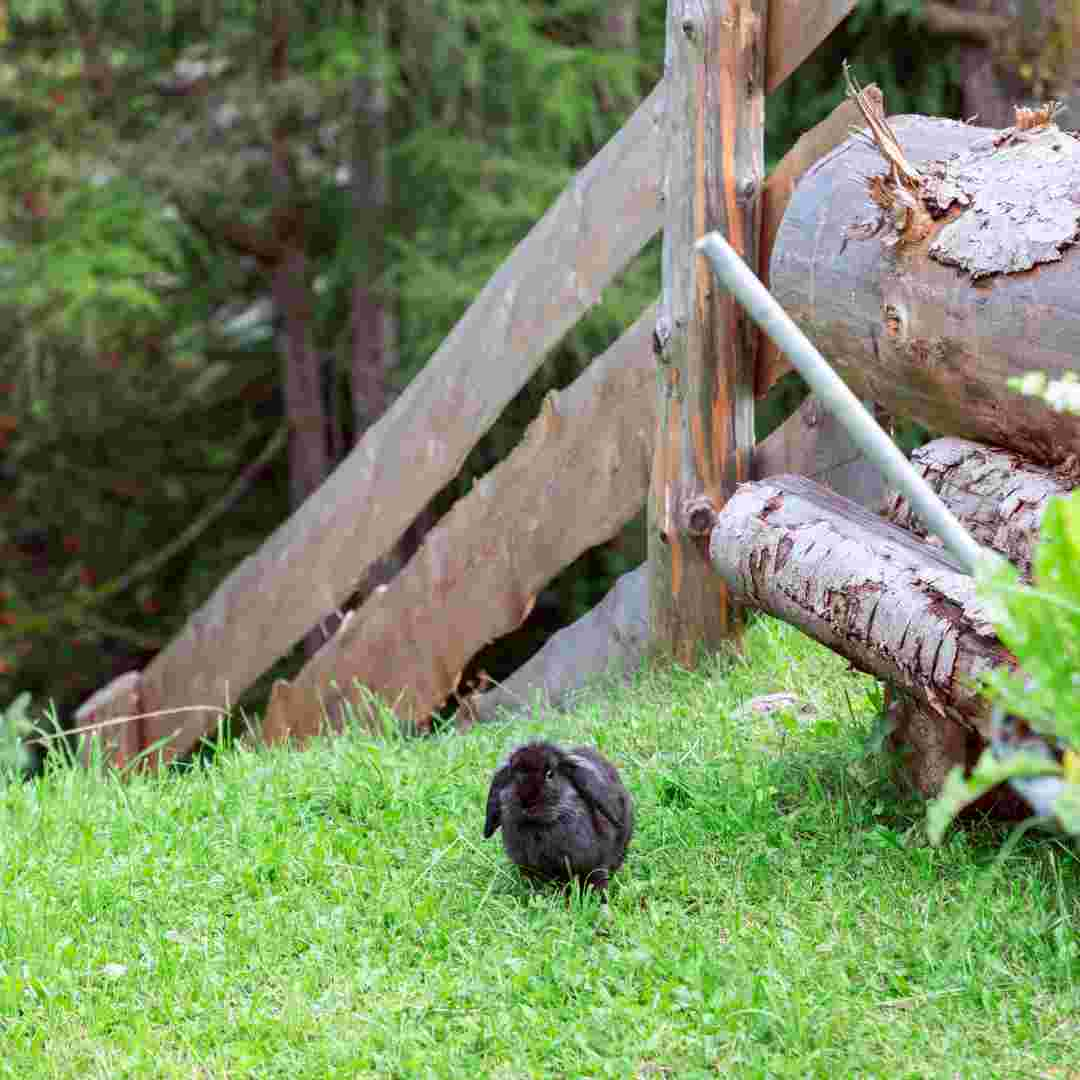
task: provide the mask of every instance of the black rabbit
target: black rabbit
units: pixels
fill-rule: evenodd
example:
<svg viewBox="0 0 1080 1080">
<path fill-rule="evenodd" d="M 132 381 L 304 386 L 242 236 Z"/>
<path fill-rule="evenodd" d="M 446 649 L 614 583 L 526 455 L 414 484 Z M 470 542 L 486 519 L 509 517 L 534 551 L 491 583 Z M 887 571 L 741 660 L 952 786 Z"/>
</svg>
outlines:
<svg viewBox="0 0 1080 1080">
<path fill-rule="evenodd" d="M 604 894 L 610 876 L 622 863 L 633 832 L 633 807 L 630 795 L 622 783 L 615 767 L 591 747 L 577 747 L 568 751 L 548 742 L 536 741 L 517 747 L 494 774 L 488 796 L 484 832 L 486 840 L 502 825 L 504 847 L 510 860 L 526 873 L 545 879 L 568 882 L 574 877 Z"/>
</svg>

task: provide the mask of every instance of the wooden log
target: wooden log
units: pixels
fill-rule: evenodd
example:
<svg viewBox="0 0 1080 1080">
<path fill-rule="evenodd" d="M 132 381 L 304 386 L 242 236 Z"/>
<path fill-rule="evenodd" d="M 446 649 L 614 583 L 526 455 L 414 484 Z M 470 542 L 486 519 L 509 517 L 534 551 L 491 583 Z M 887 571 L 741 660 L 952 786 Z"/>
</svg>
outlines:
<svg viewBox="0 0 1080 1080">
<path fill-rule="evenodd" d="M 930 799 L 940 794 L 949 773 L 956 765 L 969 773 L 989 743 L 980 733 L 946 716 L 937 715 L 922 707 L 911 697 L 888 688 L 887 713 L 892 727 L 885 744 L 898 758 L 898 777 L 923 798 Z M 1030 806 L 1008 785 L 1001 785 L 986 794 L 970 807 L 964 816 L 976 818 L 987 815 L 1000 820 L 1020 820 L 1030 815 Z"/>
<path fill-rule="evenodd" d="M 933 441 L 914 451 L 910 461 L 979 542 L 1007 557 L 1030 580 L 1032 556 L 1038 542 L 1042 516 L 1051 497 L 1068 495 L 1080 482 L 1077 470 L 1053 470 L 1032 465 L 1015 453 L 948 436 Z M 927 530 L 904 496 L 894 492 L 889 496 L 886 518 L 920 537 L 927 538 Z"/>
<path fill-rule="evenodd" d="M 995 132 L 945 120 L 903 116 L 892 121 L 906 158 L 922 168 L 932 219 L 922 240 L 899 235 L 869 200 L 864 178 L 885 173 L 882 158 L 864 140 L 850 139 L 821 162 L 798 185 L 780 229 L 771 263 L 772 293 L 858 394 L 877 402 L 894 415 L 912 417 L 934 431 L 1013 449 L 1036 463 L 1057 465 L 1080 453 L 1080 417 L 1055 412 L 1037 399 L 1010 393 L 1006 378 L 1038 370 L 1053 376 L 1080 367 L 1080 254 L 1072 243 L 1078 215 L 1070 193 L 1080 184 L 1080 142 L 1049 127 L 997 139 Z"/>
<path fill-rule="evenodd" d="M 719 515 L 709 539 L 710 562 L 741 600 L 788 622 L 848 659 L 855 668 L 898 685 L 929 713 L 989 735 L 990 709 L 975 687 L 981 674 L 996 666 L 1015 662 L 997 639 L 989 616 L 975 595 L 973 580 L 941 551 L 811 481 L 785 475 L 741 486 Z"/>
<path fill-rule="evenodd" d="M 662 293 L 655 335 L 657 351 L 657 429 L 649 511 L 650 618 L 654 645 L 685 667 L 695 667 L 701 646 L 712 649 L 740 633 L 741 617 L 731 606 L 723 583 L 713 575 L 692 535 L 691 517 L 701 506 L 717 509 L 749 474 L 753 435 L 753 375 L 757 335 L 754 325 L 730 293 L 714 287 L 709 266 L 692 245 L 706 232 L 719 228 L 748 263 L 756 265 L 760 226 L 760 190 L 763 176 L 765 0 L 700 3 L 695 0 L 668 0 L 665 79 L 668 88 L 666 200 L 662 270 Z"/>
<path fill-rule="evenodd" d="M 769 94 L 786 80 L 845 18 L 855 8 L 856 0 L 770 0 L 768 8 L 766 87 Z"/>
<path fill-rule="evenodd" d="M 75 712 L 73 729 L 79 741 L 81 763 L 88 766 L 99 752 L 103 760 L 120 769 L 131 763 L 145 745 L 142 736 L 142 722 L 141 672 L 129 671 L 116 677 L 81 704 Z"/>
<path fill-rule="evenodd" d="M 486 643 L 516 628 L 530 611 L 537 591 L 585 550 L 610 538 L 639 511 L 647 490 L 654 406 L 648 389 L 655 378 L 651 341 L 656 309 L 650 306 L 627 333 L 563 392 L 549 394 L 520 446 L 473 487 L 426 536 L 418 552 L 390 584 L 377 590 L 290 683 L 277 686 L 264 722 L 272 736 L 306 738 L 337 719 L 338 708 L 347 698 L 364 718 L 368 699 L 359 685 L 391 705 L 406 726 L 426 729 L 431 713 L 455 692 L 463 667 Z"/>
</svg>

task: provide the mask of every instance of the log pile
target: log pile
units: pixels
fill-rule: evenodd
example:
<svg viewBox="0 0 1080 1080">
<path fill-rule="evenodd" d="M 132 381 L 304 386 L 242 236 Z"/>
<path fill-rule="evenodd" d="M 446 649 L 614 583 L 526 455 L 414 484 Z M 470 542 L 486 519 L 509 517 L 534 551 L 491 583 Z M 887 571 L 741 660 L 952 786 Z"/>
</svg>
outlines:
<svg viewBox="0 0 1080 1080">
<path fill-rule="evenodd" d="M 1017 110 L 1015 126 L 999 132 L 923 117 L 884 118 L 875 101 L 861 106 L 875 138 L 853 137 L 820 162 L 797 186 L 778 234 L 770 269 L 773 294 L 855 391 L 896 416 L 911 417 L 943 436 L 914 453 L 912 462 L 979 542 L 1005 555 L 1029 579 L 1043 511 L 1050 499 L 1074 489 L 1080 479 L 1080 418 L 1008 390 L 1008 378 L 1038 370 L 1052 377 L 1080 368 L 1080 259 L 1075 246 L 1080 227 L 1080 141 L 1054 124 L 1055 109 Z M 922 795 L 935 795 L 953 764 L 973 765 L 989 734 L 990 711 L 971 683 L 987 666 L 1016 663 L 1001 647 L 973 591 L 899 494 L 888 497 L 881 521 L 817 488 L 786 478 L 741 490 L 722 513 L 709 543 L 714 566 L 753 603 L 792 622 L 888 684 L 894 745 L 907 749 L 909 778 Z"/>
<path fill-rule="evenodd" d="M 740 601 L 789 622 L 849 660 L 853 667 L 887 683 L 891 747 L 903 751 L 906 779 L 924 797 L 936 796 L 953 765 L 973 766 L 991 737 L 991 707 L 977 689 L 981 676 L 998 665 L 1015 666 L 1015 660 L 997 639 L 989 614 L 975 593 L 974 582 L 922 528 L 900 496 L 890 498 L 887 516 L 914 528 L 909 530 L 802 476 L 779 476 L 741 486 L 716 518 L 707 539 L 710 560 Z M 949 506 L 988 545 L 1029 570 L 1042 513 L 1050 496 L 1068 492 L 1076 482 L 1017 461 L 1011 454 L 948 437 L 927 445 L 915 455 L 917 464 Z M 1005 817 L 1025 816 L 1026 811 L 1010 793 L 1001 791 L 978 807 Z M 1032 496 L 1031 506 L 1018 497 L 1020 492 Z"/>
</svg>

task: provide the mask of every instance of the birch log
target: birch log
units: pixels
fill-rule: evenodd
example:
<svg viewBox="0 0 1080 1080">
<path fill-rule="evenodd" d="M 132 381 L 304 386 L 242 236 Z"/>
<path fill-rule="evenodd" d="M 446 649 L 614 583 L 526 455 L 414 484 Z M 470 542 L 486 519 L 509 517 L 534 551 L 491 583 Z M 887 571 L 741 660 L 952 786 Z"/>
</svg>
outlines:
<svg viewBox="0 0 1080 1080">
<path fill-rule="evenodd" d="M 1043 514 L 1051 498 L 1068 494 L 1080 481 L 1076 470 L 1053 470 L 1032 465 L 1017 454 L 956 438 L 948 437 L 932 441 L 912 453 L 912 464 L 980 543 L 1006 556 L 1029 580 Z M 928 532 L 904 496 L 894 493 L 888 499 L 887 519 L 921 537 L 926 537 Z"/>
<path fill-rule="evenodd" d="M 1032 131 L 1001 133 L 946 120 L 902 116 L 892 121 L 905 157 L 921 169 L 923 200 L 932 216 L 922 240 L 897 235 L 868 197 L 866 179 L 888 171 L 877 150 L 859 138 L 847 141 L 821 162 L 798 185 L 781 226 L 771 260 L 772 293 L 859 396 L 875 401 L 893 415 L 915 418 L 934 431 L 1011 449 L 1040 464 L 1059 464 L 1080 453 L 1080 417 L 1058 413 L 1036 398 L 1013 394 L 1006 378 L 1040 370 L 1052 376 L 1080 367 L 1080 256 L 1074 243 L 1080 214 L 1075 192 L 1080 190 L 1080 142 L 1051 125 Z"/>
<path fill-rule="evenodd" d="M 983 672 L 1014 660 L 998 641 L 988 615 L 974 595 L 974 581 L 938 548 L 924 543 L 846 499 L 801 477 L 784 476 L 741 486 L 721 512 L 711 533 L 708 552 L 713 566 L 742 601 L 790 623 L 848 659 L 858 669 L 898 685 L 930 714 L 989 735 L 990 710 L 974 686 Z"/>
</svg>

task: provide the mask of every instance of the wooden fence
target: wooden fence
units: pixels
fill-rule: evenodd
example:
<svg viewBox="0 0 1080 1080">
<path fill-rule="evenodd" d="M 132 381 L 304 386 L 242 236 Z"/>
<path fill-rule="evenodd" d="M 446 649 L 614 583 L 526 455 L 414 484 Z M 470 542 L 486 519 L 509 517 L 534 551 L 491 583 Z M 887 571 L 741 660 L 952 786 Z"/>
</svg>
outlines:
<svg viewBox="0 0 1080 1080">
<path fill-rule="evenodd" d="M 708 71 L 713 91 L 724 79 L 701 48 L 727 41 L 728 55 L 754 52 L 756 114 L 748 137 L 761 145 L 761 94 L 777 87 L 854 7 L 854 0 L 773 0 L 765 27 L 764 2 L 721 4 L 672 0 L 668 14 L 668 70 L 623 128 L 577 176 L 503 264 L 418 376 L 313 496 L 252 555 L 233 571 L 165 649 L 138 676 L 124 676 L 83 704 L 78 725 L 99 724 L 110 753 L 120 763 L 161 742 L 163 761 L 189 753 L 254 680 L 347 597 L 367 567 L 388 551 L 433 496 L 457 474 L 468 453 L 555 345 L 659 228 L 683 216 L 679 242 L 692 239 L 682 206 L 691 204 L 689 184 L 696 185 L 697 226 L 713 225 L 715 214 L 700 217 L 708 189 L 701 171 L 708 164 L 710 185 L 727 182 L 717 153 L 705 157 L 705 133 L 695 119 L 705 104 L 701 79 L 692 86 L 687 66 Z M 389 589 L 376 593 L 311 662 L 292 688 L 281 686 L 267 722 L 268 736 L 307 735 L 323 721 L 332 698 L 359 681 L 395 704 L 405 717 L 419 724 L 453 691 L 467 657 L 526 617 L 538 587 L 586 548 L 611 536 L 643 503 L 654 441 L 653 420 L 639 409 L 643 399 L 652 407 L 654 319 L 650 310 L 604 356 L 603 373 L 586 372 L 574 400 L 596 396 L 591 412 L 563 416 L 567 403 L 552 399 L 518 451 L 478 485 L 468 499 L 486 512 L 475 529 L 466 527 L 473 505 L 458 507 L 429 534 L 420 552 Z M 557 429 L 593 425 L 596 409 L 613 418 L 631 397 L 639 404 L 637 427 L 625 424 L 608 453 L 609 480 L 579 505 L 603 520 L 551 521 L 547 479 L 560 451 L 548 447 Z M 501 533 L 489 532 L 502 477 L 522 470 L 529 455 L 537 459 L 524 491 L 533 494 L 533 506 Z M 450 607 L 464 595 L 449 588 L 457 576 L 494 560 L 502 571 L 476 608 Z M 724 106 L 722 135 L 729 156 L 749 114 Z M 733 24 L 721 34 L 723 10 L 748 37 L 740 44 Z M 553 548 L 539 531 L 572 532 Z M 667 171 L 673 143 L 679 146 L 679 170 Z M 743 208 L 754 204 L 761 177 L 756 190 L 738 194 Z M 670 297 L 671 259 L 665 261 L 665 297 Z M 697 34 L 697 59 L 672 43 L 692 45 Z M 584 472 L 564 479 L 567 487 L 588 480 Z"/>
<path fill-rule="evenodd" d="M 692 242 L 717 227 L 768 281 L 769 269 L 811 338 L 835 346 L 826 322 L 858 296 L 842 268 L 858 186 L 849 175 L 825 244 L 814 212 L 826 181 L 835 192 L 860 112 L 850 100 L 800 141 L 766 181 L 763 175 L 764 100 L 855 6 L 850 0 L 669 0 L 665 78 L 510 255 L 423 370 L 320 489 L 226 580 L 146 669 L 113 682 L 80 709 L 79 724 L 99 726 L 112 759 L 122 764 L 155 744 L 163 761 L 189 753 L 256 678 L 347 597 L 368 566 L 390 549 L 555 345 L 658 229 L 664 228 L 662 296 L 573 385 L 547 399 L 523 441 L 433 528 L 408 566 L 353 613 L 291 683 L 276 683 L 262 728 L 265 739 L 305 738 L 338 719 L 343 703 L 365 707 L 358 686 L 375 693 L 418 729 L 456 689 L 463 667 L 486 644 L 526 618 L 539 588 L 585 550 L 613 536 L 647 502 L 649 510 L 649 616 L 652 643 L 689 663 L 696 647 L 739 634 L 738 601 L 787 617 L 905 691 L 906 734 L 928 746 L 927 715 L 979 731 L 979 706 L 950 702 L 940 657 L 968 649 L 969 667 L 1009 658 L 981 643 L 986 628 L 968 610 L 966 587 L 928 543 L 889 525 L 792 481 L 737 487 L 752 478 L 790 471 L 823 479 L 869 506 L 885 494 L 875 471 L 863 465 L 840 427 L 811 398 L 763 444 L 753 448 L 753 402 L 786 370 L 783 358 L 761 341 L 736 305 L 716 287 Z M 765 587 L 762 566 L 781 581 L 796 528 L 831 521 L 831 542 L 861 555 L 869 576 L 798 603 Z M 897 639 L 875 640 L 874 607 L 866 627 L 854 596 L 879 595 L 883 569 L 898 553 L 909 553 L 935 628 L 923 635 L 937 650 L 929 663 L 896 613 Z M 877 282 L 886 262 L 910 294 L 864 318 L 878 356 L 898 357 L 918 303 L 901 265 L 916 248 L 900 240 L 863 250 L 861 269 Z M 921 418 L 929 407 L 849 365 L 844 373 L 866 397 Z M 642 570 L 619 603 L 601 605 L 597 617 L 641 624 Z M 798 179 L 817 162 L 810 197 L 780 225 Z M 927 399 L 960 385 L 989 393 L 988 383 L 941 374 Z M 940 331 L 908 343 L 906 356 L 928 346 L 949 367 Z M 1080 426 L 1054 419 L 1056 438 L 1080 452 Z M 767 533 L 756 525 L 787 502 L 785 526 Z M 972 749 L 950 728 L 953 743 L 938 755 L 964 760 Z M 957 288 L 940 302 L 982 304 L 986 299 Z M 804 565 L 790 585 L 812 595 Z M 834 592 L 848 590 L 840 619 Z M 915 391 L 927 377 L 907 370 Z M 824 298 L 817 282 L 836 284 Z M 860 158 L 863 179 L 875 167 Z M 939 423 L 951 411 L 929 410 Z"/>
</svg>

